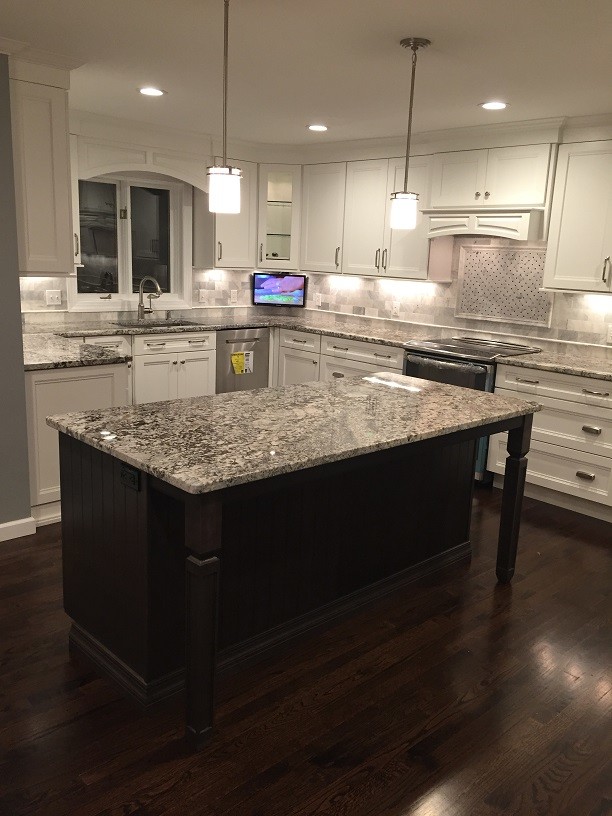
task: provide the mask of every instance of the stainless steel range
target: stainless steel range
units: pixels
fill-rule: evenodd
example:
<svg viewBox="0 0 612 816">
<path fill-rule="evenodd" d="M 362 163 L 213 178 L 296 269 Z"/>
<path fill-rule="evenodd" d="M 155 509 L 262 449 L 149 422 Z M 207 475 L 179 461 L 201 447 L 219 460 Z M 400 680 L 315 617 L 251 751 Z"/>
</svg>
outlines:
<svg viewBox="0 0 612 816">
<path fill-rule="evenodd" d="M 537 353 L 542 350 L 537 347 L 470 337 L 453 337 L 426 341 L 413 340 L 406 343 L 404 374 L 412 376 L 490 392 L 494 390 L 496 362 L 514 356 Z M 478 444 L 475 472 L 475 478 L 480 482 L 487 483 L 491 481 L 491 475 L 486 469 L 488 438 L 483 437 Z"/>
</svg>

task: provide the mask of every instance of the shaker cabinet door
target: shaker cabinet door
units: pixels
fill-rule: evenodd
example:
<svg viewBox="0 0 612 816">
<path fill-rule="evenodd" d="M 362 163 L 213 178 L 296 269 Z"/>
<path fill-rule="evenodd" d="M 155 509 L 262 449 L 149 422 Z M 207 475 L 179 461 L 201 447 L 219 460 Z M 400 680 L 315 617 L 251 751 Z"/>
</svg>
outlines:
<svg viewBox="0 0 612 816">
<path fill-rule="evenodd" d="M 139 404 L 173 399 L 177 398 L 177 378 L 178 358 L 177 354 L 150 354 L 134 357 L 134 403 Z"/>
<path fill-rule="evenodd" d="M 305 165 L 303 171 L 302 219 L 301 236 L 301 270 L 308 271 L 335 273 L 341 270 L 345 204 L 346 172 L 346 162 L 315 165 Z"/>
<path fill-rule="evenodd" d="M 366 276 L 374 276 L 380 274 L 381 268 L 385 225 L 388 160 L 382 160 L 349 162 L 347 166 L 346 198 L 342 268 L 342 272 Z"/>
<path fill-rule="evenodd" d="M 241 208 L 239 214 L 216 214 L 215 219 L 215 266 L 219 268 L 247 268 L 252 269 L 256 264 L 257 220 L 257 164 L 251 162 L 235 161 L 229 160 L 230 165 L 241 168 L 243 172 L 241 183 Z"/>
</svg>

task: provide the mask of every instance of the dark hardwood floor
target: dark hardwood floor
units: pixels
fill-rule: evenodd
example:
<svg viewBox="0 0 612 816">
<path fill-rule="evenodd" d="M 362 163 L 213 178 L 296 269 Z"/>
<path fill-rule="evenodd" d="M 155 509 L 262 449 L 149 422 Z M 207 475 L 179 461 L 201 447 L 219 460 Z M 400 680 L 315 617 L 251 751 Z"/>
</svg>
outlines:
<svg viewBox="0 0 612 816">
<path fill-rule="evenodd" d="M 308 636 L 275 658 L 219 679 L 217 735 L 199 755 L 186 752 L 180 698 L 143 713 L 67 648 L 69 622 L 61 607 L 60 526 L 44 527 L 36 536 L 0 544 L 0 808 L 1 816 L 128 816 L 311 816 L 557 816 L 609 816 L 612 812 L 612 634 L 610 624 L 612 525 L 525 499 L 517 572 L 511 586 L 496 586 L 494 572 L 500 492 L 477 491 L 473 516 L 473 561 L 387 598 L 328 629 Z"/>
</svg>

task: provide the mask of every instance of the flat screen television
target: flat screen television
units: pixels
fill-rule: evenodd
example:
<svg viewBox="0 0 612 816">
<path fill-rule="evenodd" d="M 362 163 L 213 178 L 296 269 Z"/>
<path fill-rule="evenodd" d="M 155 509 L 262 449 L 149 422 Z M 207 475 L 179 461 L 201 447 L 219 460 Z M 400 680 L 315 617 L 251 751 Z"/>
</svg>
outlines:
<svg viewBox="0 0 612 816">
<path fill-rule="evenodd" d="M 304 307 L 306 300 L 306 288 L 307 276 L 298 274 L 268 273 L 254 273 L 252 277 L 252 283 L 253 305 L 285 306 Z"/>
</svg>

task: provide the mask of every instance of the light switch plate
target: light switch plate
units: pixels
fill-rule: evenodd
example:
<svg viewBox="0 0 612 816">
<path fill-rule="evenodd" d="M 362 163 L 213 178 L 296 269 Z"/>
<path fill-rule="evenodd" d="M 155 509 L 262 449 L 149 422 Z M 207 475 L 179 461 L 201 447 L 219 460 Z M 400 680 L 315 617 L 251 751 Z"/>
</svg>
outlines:
<svg viewBox="0 0 612 816">
<path fill-rule="evenodd" d="M 199 289 L 198 292 L 198 300 L 201 304 L 206 302 L 206 298 L 207 290 L 203 289 Z"/>
<path fill-rule="evenodd" d="M 393 301 L 392 304 L 392 316 L 399 316 L 400 310 L 400 302 L 398 301 Z"/>
<path fill-rule="evenodd" d="M 316 293 L 315 296 L 315 304 L 318 308 L 322 306 L 322 294 L 320 293 Z"/>
<path fill-rule="evenodd" d="M 608 327 L 607 332 L 607 337 L 606 341 L 608 344 L 612 344 L 612 325 L 611 323 Z"/>
<path fill-rule="evenodd" d="M 233 289 L 231 290 L 230 291 L 230 303 L 237 303 L 238 297 L 238 290 L 234 289 Z"/>
<path fill-rule="evenodd" d="M 61 305 L 61 290 L 45 290 L 45 298 L 47 306 L 56 305 Z"/>
</svg>

